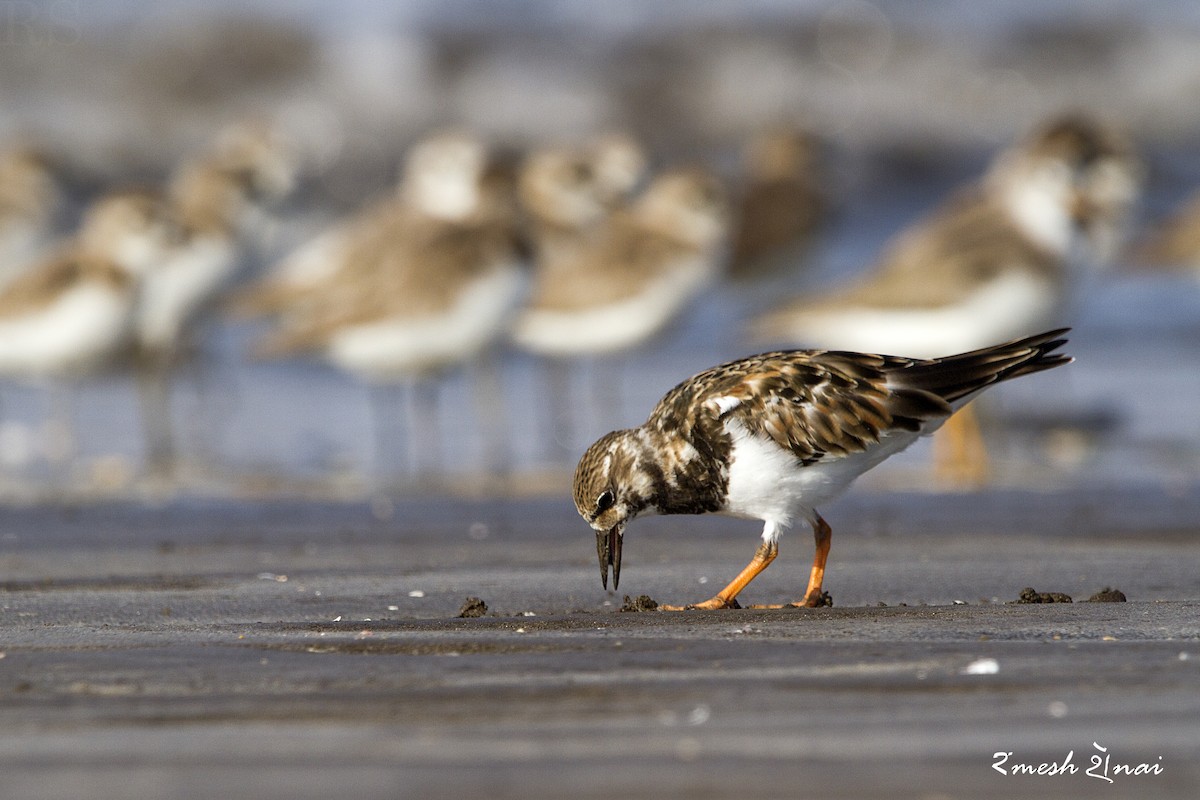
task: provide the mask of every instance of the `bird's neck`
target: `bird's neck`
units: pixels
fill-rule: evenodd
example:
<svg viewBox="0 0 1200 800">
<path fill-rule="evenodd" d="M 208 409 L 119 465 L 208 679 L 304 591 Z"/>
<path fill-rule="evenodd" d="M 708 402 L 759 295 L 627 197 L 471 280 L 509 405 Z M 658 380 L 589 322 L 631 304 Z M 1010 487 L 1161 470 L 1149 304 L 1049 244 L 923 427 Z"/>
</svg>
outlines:
<svg viewBox="0 0 1200 800">
<path fill-rule="evenodd" d="M 728 468 L 710 455 L 702 453 L 689 443 L 676 435 L 668 435 L 653 428 L 642 427 L 634 431 L 635 450 L 631 463 L 636 475 L 634 482 L 635 494 L 645 507 L 662 514 L 698 514 L 718 511 L 722 507 L 728 480 Z"/>
</svg>

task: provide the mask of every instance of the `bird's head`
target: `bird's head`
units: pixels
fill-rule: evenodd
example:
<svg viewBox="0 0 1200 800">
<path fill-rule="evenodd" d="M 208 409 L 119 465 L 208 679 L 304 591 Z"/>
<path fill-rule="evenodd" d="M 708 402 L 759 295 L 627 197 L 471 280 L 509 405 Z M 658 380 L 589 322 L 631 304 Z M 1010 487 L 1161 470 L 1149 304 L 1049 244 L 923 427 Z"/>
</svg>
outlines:
<svg viewBox="0 0 1200 800">
<path fill-rule="evenodd" d="M 636 429 L 611 432 L 595 442 L 581 458 L 574 476 L 573 492 L 576 509 L 595 531 L 597 539 L 597 550 L 603 586 L 607 589 L 609 568 L 612 570 L 614 590 L 619 584 L 622 541 L 626 524 L 649 508 L 653 489 L 652 469 L 644 458 Z"/>
</svg>

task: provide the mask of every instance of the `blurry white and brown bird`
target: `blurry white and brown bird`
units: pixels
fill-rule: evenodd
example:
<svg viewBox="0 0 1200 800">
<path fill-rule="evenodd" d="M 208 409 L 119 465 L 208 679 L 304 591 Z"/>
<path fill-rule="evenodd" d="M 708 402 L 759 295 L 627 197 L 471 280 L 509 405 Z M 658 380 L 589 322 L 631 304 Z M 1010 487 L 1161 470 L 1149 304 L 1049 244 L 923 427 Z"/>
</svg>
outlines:
<svg viewBox="0 0 1200 800">
<path fill-rule="evenodd" d="M 329 291 L 351 291 L 380 269 L 380 258 L 406 249 L 410 225 L 417 240 L 438 224 L 454 225 L 481 216 L 481 208 L 492 201 L 485 186 L 485 174 L 489 168 L 487 148 L 479 138 L 462 131 L 443 131 L 424 138 L 409 149 L 395 193 L 369 202 L 361 210 L 326 229 L 276 263 L 263 278 L 234 292 L 227 304 L 233 315 L 243 317 L 275 316 L 304 318 L 310 303 L 328 306 Z"/>
<path fill-rule="evenodd" d="M 134 339 L 140 286 L 178 239 L 178 226 L 156 193 L 123 190 L 98 199 L 87 211 L 77 234 L 57 252 L 22 273 L 0 291 L 0 377 L 47 385 L 55 411 L 50 422 L 55 442 L 46 446 L 55 459 L 67 459 L 73 450 L 70 398 L 66 383 L 112 368 L 127 352 Z"/>
<path fill-rule="evenodd" d="M 294 189 L 298 165 L 288 141 L 273 128 L 259 121 L 236 124 L 219 132 L 211 148 L 180 164 L 169 180 L 165 201 L 180 223 L 181 235 L 175 247 L 142 284 L 136 335 L 142 356 L 159 362 L 172 359 L 183 344 L 189 328 L 233 278 L 251 250 L 268 232 L 270 209 Z"/>
<path fill-rule="evenodd" d="M 534 259 L 535 273 L 568 262 L 586 247 L 614 211 L 627 205 L 645 177 L 648 164 L 646 154 L 636 140 L 625 134 L 611 133 L 578 145 L 553 145 L 536 148 L 528 154 L 520 168 L 518 179 L 518 197 L 525 219 Z"/>
<path fill-rule="evenodd" d="M 136 329 L 135 314 L 141 285 L 178 240 L 178 225 L 156 193 L 122 190 L 99 199 L 86 211 L 78 233 L 57 253 L 23 273 L 0 292 L 0 372 L 8 375 L 70 377 L 104 369 L 128 345 Z"/>
<path fill-rule="evenodd" d="M 430 386 L 428 379 L 446 368 L 472 363 L 480 364 L 476 380 L 479 403 L 500 407 L 492 376 L 482 367 L 483 357 L 505 329 L 527 286 L 526 271 L 518 245 L 511 182 L 493 161 L 485 144 L 475 137 L 460 133 L 439 135 L 420 142 L 409 155 L 399 197 L 367 210 L 368 217 L 351 223 L 319 247 L 335 253 L 336 264 L 321 277 L 306 267 L 303 280 L 295 280 L 297 272 L 286 270 L 263 289 L 264 306 L 279 310 L 278 325 L 256 345 L 256 356 L 270 358 L 306 355 L 319 357 L 376 387 L 372 399 L 389 402 L 388 385 Z M 393 426 L 393 407 L 376 412 L 376 427 Z M 419 433 L 430 434 L 434 409 L 426 407 Z M 379 436 L 376 445 L 379 456 L 399 447 Z"/>
<path fill-rule="evenodd" d="M 796 297 L 753 321 L 750 332 L 757 341 L 843 349 L 910 353 L 923 357 L 936 357 L 1027 334 L 1063 320 L 1073 284 L 1087 266 L 1100 264 L 1114 253 L 1139 192 L 1141 167 L 1128 139 L 1108 127 L 1077 114 L 1053 119 L 998 156 L 982 180 L 957 192 L 938 209 L 894 238 L 878 263 L 848 287 L 824 295 Z M 973 414 L 959 414 L 938 441 L 946 448 L 936 458 L 939 472 L 952 482 L 979 483 L 987 477 L 987 457 Z"/>
<path fill-rule="evenodd" d="M 513 337 L 519 346 L 542 356 L 569 357 L 619 352 L 645 343 L 679 317 L 700 294 L 714 284 L 723 270 L 728 222 L 728 204 L 724 188 L 718 179 L 702 168 L 673 168 L 656 175 L 628 207 L 617 209 L 586 235 L 575 238 L 576 246 L 556 248 L 538 259 L 531 298 L 516 322 Z"/>
<path fill-rule="evenodd" d="M 482 142 L 464 134 L 438 136 L 418 144 L 410 156 L 399 199 L 369 210 L 370 225 L 362 225 L 338 247 L 337 270 L 321 279 L 292 284 L 279 293 L 280 326 L 261 341 L 255 351 L 266 358 L 304 353 L 318 355 L 371 382 L 389 382 L 468 361 L 497 337 L 517 302 L 525 282 L 516 245 L 512 206 L 505 187 L 492 184 L 487 151 Z"/>
</svg>

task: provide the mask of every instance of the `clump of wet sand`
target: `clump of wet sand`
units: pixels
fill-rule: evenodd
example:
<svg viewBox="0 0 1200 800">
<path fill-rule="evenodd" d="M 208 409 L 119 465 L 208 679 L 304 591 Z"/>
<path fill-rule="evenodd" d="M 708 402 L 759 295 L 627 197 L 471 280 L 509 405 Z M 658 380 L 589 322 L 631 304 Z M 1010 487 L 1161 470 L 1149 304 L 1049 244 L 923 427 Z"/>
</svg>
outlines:
<svg viewBox="0 0 1200 800">
<path fill-rule="evenodd" d="M 1127 602 L 1126 596 L 1121 590 L 1107 587 L 1089 597 L 1086 602 Z"/>
<path fill-rule="evenodd" d="M 477 597 L 468 597 L 461 608 L 458 617 L 461 618 L 475 618 L 484 616 L 488 610 L 486 602 Z"/>
<path fill-rule="evenodd" d="M 1039 592 L 1029 586 L 1021 590 L 1018 600 L 1008 601 L 1009 604 L 1029 604 L 1052 603 L 1073 603 L 1072 598 L 1068 595 L 1058 592 Z"/>
<path fill-rule="evenodd" d="M 657 610 L 659 604 L 654 599 L 644 594 L 639 596 L 635 599 L 628 595 L 624 595 L 624 602 L 619 611 L 624 612 L 640 612 Z"/>
</svg>

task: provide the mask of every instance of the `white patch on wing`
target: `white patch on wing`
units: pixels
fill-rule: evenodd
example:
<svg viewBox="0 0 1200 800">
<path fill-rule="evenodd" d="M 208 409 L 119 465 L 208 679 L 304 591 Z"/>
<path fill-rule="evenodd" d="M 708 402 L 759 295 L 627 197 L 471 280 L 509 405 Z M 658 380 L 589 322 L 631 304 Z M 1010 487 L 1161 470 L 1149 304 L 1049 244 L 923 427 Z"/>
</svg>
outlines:
<svg viewBox="0 0 1200 800">
<path fill-rule="evenodd" d="M 740 398 L 729 396 L 718 396 L 720 397 L 711 398 L 704 404 L 715 411 L 718 417 L 722 416 L 743 403 Z"/>
<path fill-rule="evenodd" d="M 271 281 L 277 281 L 290 287 L 302 288 L 313 287 L 332 277 L 343 266 L 353 238 L 353 222 L 343 222 L 321 233 L 288 255 L 271 270 Z"/>
</svg>

